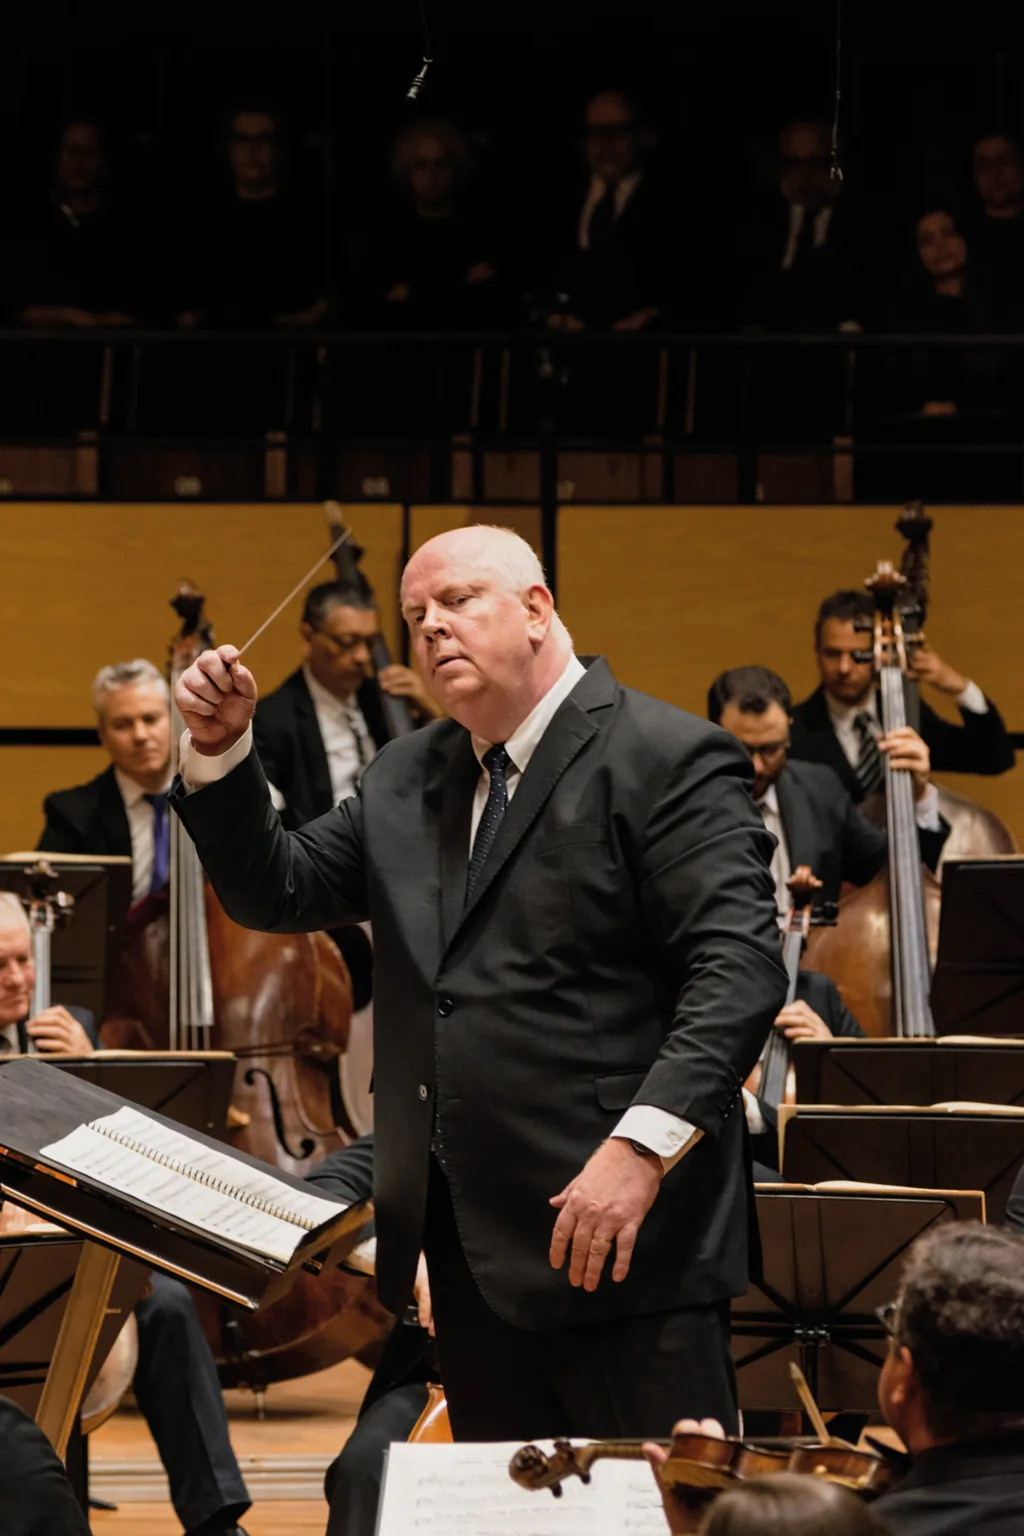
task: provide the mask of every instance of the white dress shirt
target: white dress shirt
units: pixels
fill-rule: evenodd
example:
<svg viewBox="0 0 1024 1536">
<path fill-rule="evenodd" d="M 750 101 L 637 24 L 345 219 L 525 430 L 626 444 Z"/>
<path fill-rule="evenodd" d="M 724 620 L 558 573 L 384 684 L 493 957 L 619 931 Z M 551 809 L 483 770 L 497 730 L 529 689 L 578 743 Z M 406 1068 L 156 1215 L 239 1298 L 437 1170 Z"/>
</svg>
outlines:
<svg viewBox="0 0 1024 1536">
<path fill-rule="evenodd" d="M 614 1137 L 637 1141 L 658 1155 L 667 1172 L 704 1134 L 688 1122 L 655 1106 L 635 1105 L 627 1109 L 612 1133 Z M 509 801 L 513 797 L 532 756 L 556 712 L 586 672 L 576 656 L 571 656 L 559 679 L 504 744 L 510 759 L 507 772 Z M 247 756 L 252 744 L 251 728 L 233 747 L 217 757 L 191 753 L 189 732 L 183 734 L 180 751 L 180 772 L 188 790 L 198 789 L 224 776 Z M 472 811 L 470 849 L 485 807 L 490 787 L 488 773 L 483 769 L 475 791 Z M 471 743 L 479 761 L 493 743 L 474 736 Z"/>
<path fill-rule="evenodd" d="M 771 870 L 776 891 L 777 907 L 780 917 L 787 915 L 792 898 L 787 883 L 792 872 L 788 847 L 779 807 L 776 786 L 772 783 L 757 803 L 762 815 L 766 829 L 777 839 L 771 862 Z"/>
<path fill-rule="evenodd" d="M 150 792 L 115 766 L 114 774 L 125 808 L 131 837 L 132 857 L 132 896 L 133 902 L 148 894 L 152 880 L 154 859 L 154 826 L 155 808 L 143 797 Z M 170 787 L 171 779 L 169 775 L 161 793 Z"/>
<path fill-rule="evenodd" d="M 578 230 L 578 244 L 580 249 L 585 250 L 589 249 L 591 219 L 598 204 L 608 190 L 608 185 L 601 177 L 593 175 L 581 212 Z M 617 183 L 615 190 L 615 219 L 618 221 L 641 179 L 643 172 L 639 169 Z"/>
<path fill-rule="evenodd" d="M 789 218 L 787 238 L 780 269 L 787 271 L 791 269 L 795 259 L 800 234 L 807 219 L 813 220 L 813 248 L 818 249 L 826 244 L 833 210 L 831 205 L 816 211 L 805 207 L 798 203 L 790 202 L 789 207 Z"/>
<path fill-rule="evenodd" d="M 345 700 L 339 698 L 318 682 L 308 667 L 304 666 L 303 673 L 313 704 L 327 758 L 334 805 L 357 792 L 363 772 L 376 753 L 376 747 L 355 696 Z"/>
</svg>

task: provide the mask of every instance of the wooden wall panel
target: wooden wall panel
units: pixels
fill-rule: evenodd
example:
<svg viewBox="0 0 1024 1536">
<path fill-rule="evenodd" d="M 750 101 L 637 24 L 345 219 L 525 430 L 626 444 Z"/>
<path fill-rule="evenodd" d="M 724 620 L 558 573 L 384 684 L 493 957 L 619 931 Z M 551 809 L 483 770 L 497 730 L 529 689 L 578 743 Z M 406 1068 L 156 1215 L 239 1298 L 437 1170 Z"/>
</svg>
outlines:
<svg viewBox="0 0 1024 1536">
<path fill-rule="evenodd" d="M 218 639 L 246 640 L 327 544 L 327 529 L 320 504 L 174 505 L 0 503 L 0 547 L 3 551 L 5 650 L 8 662 L 0 682 L 0 724 L 8 727 L 89 725 L 93 719 L 88 689 L 97 670 L 109 662 L 144 655 L 162 668 L 175 619 L 168 605 L 179 580 L 188 577 L 205 591 Z M 0 850 L 36 840 L 42 795 L 92 776 L 103 764 L 103 754 L 87 749 L 4 748 L 0 753 Z M 397 504 L 359 503 L 342 509 L 365 553 L 365 570 L 382 598 L 382 626 L 392 647 L 399 638 L 397 583 L 403 543 L 403 509 Z M 295 667 L 299 653 L 297 631 L 302 602 L 301 593 L 252 649 L 251 664 L 263 690 L 270 691 Z M 310 583 L 331 578 L 332 566 L 326 565 Z"/>
<path fill-rule="evenodd" d="M 881 558 L 898 559 L 903 543 L 893 528 L 896 507 L 561 507 L 558 534 L 558 605 L 580 652 L 602 651 L 623 681 L 703 715 L 709 682 L 725 667 L 757 662 L 777 670 L 801 699 L 817 684 L 812 645 L 813 618 L 820 598 L 839 586 L 858 586 Z M 933 602 L 928 634 L 937 651 L 974 679 L 997 701 L 1010 729 L 1024 729 L 1024 671 L 1019 664 L 1019 624 L 1024 605 L 1024 507 L 933 507 Z M 950 775 L 946 782 L 1001 814 L 1024 842 L 1024 766 L 994 780 Z M 929 701 L 953 718 L 956 710 L 928 689 Z"/>
<path fill-rule="evenodd" d="M 540 508 L 520 505 L 477 507 L 466 505 L 423 505 L 411 507 L 409 518 L 409 547 L 411 552 L 431 538 L 450 529 L 481 523 L 511 528 L 529 542 L 540 555 L 542 546 Z"/>
</svg>

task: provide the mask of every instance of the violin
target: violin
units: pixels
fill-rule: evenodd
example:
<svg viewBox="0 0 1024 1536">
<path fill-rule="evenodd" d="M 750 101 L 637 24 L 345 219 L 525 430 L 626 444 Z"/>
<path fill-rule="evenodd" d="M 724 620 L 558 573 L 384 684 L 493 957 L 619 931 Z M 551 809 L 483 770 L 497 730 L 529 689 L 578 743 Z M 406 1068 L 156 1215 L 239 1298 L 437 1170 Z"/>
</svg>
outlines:
<svg viewBox="0 0 1024 1536">
<path fill-rule="evenodd" d="M 670 1439 L 652 1442 L 668 1450 L 668 1458 L 656 1471 L 663 1488 L 685 1495 L 709 1498 L 743 1480 L 785 1472 L 824 1477 L 869 1499 L 890 1489 L 899 1474 L 883 1457 L 836 1442 L 790 1445 L 758 1445 L 738 1437 L 720 1438 L 694 1431 L 677 1434 Z M 550 1489 L 557 1498 L 562 1493 L 561 1483 L 573 1476 L 589 1484 L 593 1465 L 601 1459 L 643 1460 L 643 1442 L 636 1440 L 597 1441 L 576 1447 L 568 1439 L 556 1439 L 550 1456 L 535 1445 L 526 1445 L 514 1453 L 509 1466 L 511 1479 L 526 1490 Z"/>
<path fill-rule="evenodd" d="M 809 866 L 803 865 L 796 868 L 787 882 L 792 898 L 783 929 L 783 957 L 788 979 L 785 1006 L 795 1001 L 802 956 L 812 924 L 835 924 L 836 903 L 826 903 L 817 909 L 813 907 L 814 896 L 822 887 L 822 882 L 815 877 Z M 770 1104 L 777 1105 L 786 1101 L 791 1089 L 792 1047 L 783 1030 L 773 1028 L 762 1055 L 758 1094 Z"/>
<path fill-rule="evenodd" d="M 365 552 L 340 520 L 340 508 L 338 502 L 330 501 L 325 506 L 332 543 L 349 533 L 332 557 L 338 581 L 359 591 L 370 606 L 377 606 L 376 593 L 359 565 Z M 393 739 L 408 734 L 418 728 L 419 722 L 406 701 L 379 688 L 380 702 L 388 738 Z M 375 679 L 393 662 L 384 636 L 378 632 L 369 646 Z"/>
</svg>

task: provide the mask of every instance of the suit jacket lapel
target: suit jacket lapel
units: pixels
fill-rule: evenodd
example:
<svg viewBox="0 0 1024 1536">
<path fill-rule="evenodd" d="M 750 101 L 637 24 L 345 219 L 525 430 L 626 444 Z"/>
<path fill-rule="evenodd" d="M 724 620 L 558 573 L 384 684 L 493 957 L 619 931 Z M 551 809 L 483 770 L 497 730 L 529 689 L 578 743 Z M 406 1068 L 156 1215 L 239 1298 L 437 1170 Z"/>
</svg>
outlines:
<svg viewBox="0 0 1024 1536">
<path fill-rule="evenodd" d="M 294 674 L 294 705 L 297 723 L 297 734 L 308 775 L 309 801 L 315 815 L 325 814 L 334 805 L 328 761 L 313 702 L 301 670 Z"/>
<path fill-rule="evenodd" d="M 570 697 L 560 707 L 537 747 L 509 805 L 488 857 L 476 880 L 471 898 L 464 906 L 462 916 L 467 916 L 482 898 L 501 869 L 515 851 L 547 801 L 561 776 L 598 729 L 592 720 Z"/>
<path fill-rule="evenodd" d="M 97 812 L 102 835 L 103 850 L 118 856 L 132 856 L 131 832 L 126 809 L 117 781 L 113 765 L 102 775 L 97 804 Z"/>
<path fill-rule="evenodd" d="M 428 808 L 438 788 L 440 793 L 440 864 L 442 952 L 451 941 L 459 925 L 464 908 L 473 800 L 481 769 L 472 747 L 470 734 L 462 730 L 452 752 L 440 753 L 426 789 L 425 800 Z"/>
<path fill-rule="evenodd" d="M 803 864 L 813 865 L 815 861 L 814 830 L 806 811 L 806 801 L 791 765 L 786 765 L 776 781 L 776 791 L 781 822 L 791 871 Z"/>
</svg>

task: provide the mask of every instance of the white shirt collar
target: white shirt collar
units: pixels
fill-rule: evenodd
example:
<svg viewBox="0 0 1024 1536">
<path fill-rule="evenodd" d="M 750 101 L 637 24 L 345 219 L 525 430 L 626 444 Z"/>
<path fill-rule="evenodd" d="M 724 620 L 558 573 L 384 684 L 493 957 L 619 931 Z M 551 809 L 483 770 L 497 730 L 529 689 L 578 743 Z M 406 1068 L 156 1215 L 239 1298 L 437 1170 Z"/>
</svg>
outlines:
<svg viewBox="0 0 1024 1536">
<path fill-rule="evenodd" d="M 562 674 L 529 714 L 509 737 L 504 744 L 513 768 L 521 774 L 525 772 L 531 758 L 561 704 L 587 671 L 575 655 L 571 655 Z M 484 753 L 494 744 L 474 735 L 471 739 L 474 752 L 482 766 Z"/>
<path fill-rule="evenodd" d="M 826 706 L 833 724 L 838 727 L 852 726 L 857 716 L 866 711 L 874 722 L 878 724 L 877 696 L 873 686 L 866 699 L 857 704 L 846 704 L 835 700 L 826 690 L 825 695 Z"/>
<path fill-rule="evenodd" d="M 307 665 L 303 665 L 302 672 L 315 707 L 329 711 L 347 718 L 352 710 L 359 708 L 355 694 L 344 700 L 334 694 L 317 680 Z"/>
<path fill-rule="evenodd" d="M 773 782 L 768 787 L 765 792 L 757 802 L 759 808 L 763 811 L 767 811 L 777 816 L 780 814 L 776 786 Z"/>
<path fill-rule="evenodd" d="M 169 773 L 160 791 L 149 791 L 115 765 L 114 771 L 117 784 L 124 803 L 127 809 L 133 809 L 147 794 L 163 792 L 170 788 L 173 776 Z"/>
</svg>

